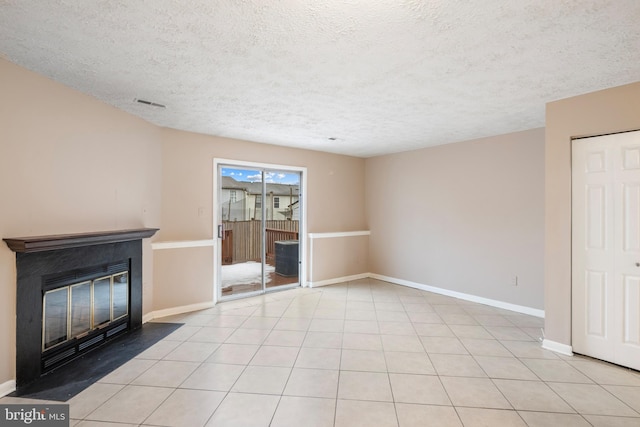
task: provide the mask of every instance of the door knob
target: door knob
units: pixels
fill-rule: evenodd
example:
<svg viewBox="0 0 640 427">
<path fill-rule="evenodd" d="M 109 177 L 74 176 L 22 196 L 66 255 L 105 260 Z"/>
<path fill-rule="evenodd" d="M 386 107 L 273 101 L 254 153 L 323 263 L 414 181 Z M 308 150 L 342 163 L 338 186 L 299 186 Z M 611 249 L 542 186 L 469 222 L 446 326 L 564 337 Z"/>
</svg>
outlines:
<svg viewBox="0 0 640 427">
<path fill-rule="evenodd" d="M 636 267 L 640 267 L 640 262 L 637 262 L 635 263 Z"/>
</svg>

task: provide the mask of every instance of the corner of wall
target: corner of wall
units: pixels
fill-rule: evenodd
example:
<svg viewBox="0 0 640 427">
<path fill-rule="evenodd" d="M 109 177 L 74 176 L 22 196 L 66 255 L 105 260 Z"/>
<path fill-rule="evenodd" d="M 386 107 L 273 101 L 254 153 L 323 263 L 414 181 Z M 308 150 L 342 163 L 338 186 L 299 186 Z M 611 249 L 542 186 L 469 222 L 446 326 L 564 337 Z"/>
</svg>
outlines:
<svg viewBox="0 0 640 427">
<path fill-rule="evenodd" d="M 10 380 L 0 384 L 0 398 L 9 394 L 16 390 L 16 381 L 14 380 Z"/>
</svg>

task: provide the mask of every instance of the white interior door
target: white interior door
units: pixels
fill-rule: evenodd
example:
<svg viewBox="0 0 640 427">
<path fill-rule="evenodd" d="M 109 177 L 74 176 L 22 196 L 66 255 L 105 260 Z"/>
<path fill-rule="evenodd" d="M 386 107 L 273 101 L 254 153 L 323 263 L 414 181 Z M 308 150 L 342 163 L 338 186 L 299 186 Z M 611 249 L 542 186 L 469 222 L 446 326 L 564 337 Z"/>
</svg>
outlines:
<svg viewBox="0 0 640 427">
<path fill-rule="evenodd" d="M 591 356 L 640 370 L 640 131 L 574 140 L 572 158 L 572 345 L 575 352 Z"/>
</svg>

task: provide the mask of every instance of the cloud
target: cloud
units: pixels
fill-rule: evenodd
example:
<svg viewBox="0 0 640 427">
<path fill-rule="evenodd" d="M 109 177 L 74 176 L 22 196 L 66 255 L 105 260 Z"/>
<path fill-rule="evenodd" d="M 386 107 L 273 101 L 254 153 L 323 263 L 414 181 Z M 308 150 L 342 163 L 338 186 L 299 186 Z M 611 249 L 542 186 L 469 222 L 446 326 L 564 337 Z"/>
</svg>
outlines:
<svg viewBox="0 0 640 427">
<path fill-rule="evenodd" d="M 242 177 L 244 173 L 234 169 L 223 169 L 222 174 L 223 176 L 236 177 Z"/>
<path fill-rule="evenodd" d="M 275 183 L 274 177 L 275 175 L 275 173 L 271 172 L 265 172 L 265 182 L 270 183 Z"/>
<path fill-rule="evenodd" d="M 267 183 L 295 183 L 295 176 L 291 174 L 283 172 L 268 172 L 266 171 L 262 174 L 256 171 L 250 171 L 246 174 L 238 171 L 229 172 L 229 176 L 235 176 L 244 181 L 255 182 L 262 182 L 264 174 L 264 181 Z"/>
</svg>

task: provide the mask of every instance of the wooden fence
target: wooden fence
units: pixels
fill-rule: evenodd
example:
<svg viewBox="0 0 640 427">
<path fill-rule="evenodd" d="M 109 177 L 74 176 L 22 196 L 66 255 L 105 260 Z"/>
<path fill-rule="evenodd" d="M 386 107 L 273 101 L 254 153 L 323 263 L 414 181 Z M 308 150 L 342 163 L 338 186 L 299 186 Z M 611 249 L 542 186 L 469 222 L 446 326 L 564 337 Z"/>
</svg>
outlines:
<svg viewBox="0 0 640 427">
<path fill-rule="evenodd" d="M 260 254 L 261 250 L 261 220 L 250 220 L 248 221 L 224 221 L 225 237 L 226 242 L 223 243 L 222 252 L 223 264 L 227 264 L 250 261 L 259 261 L 261 258 Z M 272 261 L 275 254 L 275 241 L 299 240 L 299 221 L 295 220 L 265 220 L 266 232 L 266 250 L 267 262 Z"/>
</svg>

